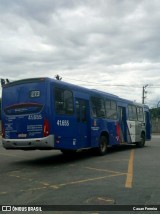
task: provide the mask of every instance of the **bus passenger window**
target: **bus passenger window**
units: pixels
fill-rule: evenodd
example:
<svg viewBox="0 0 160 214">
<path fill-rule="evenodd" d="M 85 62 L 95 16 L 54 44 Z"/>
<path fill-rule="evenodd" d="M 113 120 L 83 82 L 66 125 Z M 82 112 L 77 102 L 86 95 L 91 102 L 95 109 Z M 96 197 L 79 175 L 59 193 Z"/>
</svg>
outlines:
<svg viewBox="0 0 160 214">
<path fill-rule="evenodd" d="M 81 99 L 77 99 L 76 102 L 76 117 L 78 122 L 86 123 L 87 121 L 87 106 L 86 101 L 85 101 Z"/>
<path fill-rule="evenodd" d="M 55 105 L 56 113 L 61 114 L 69 114 L 67 115 L 73 114 L 74 109 L 73 108 L 73 95 L 71 91 L 63 89 L 57 88 L 55 90 Z"/>
<path fill-rule="evenodd" d="M 91 109 L 92 115 L 93 117 L 97 117 L 97 113 L 96 102 L 96 98 L 95 97 L 91 97 Z"/>
<path fill-rule="evenodd" d="M 141 107 L 137 107 L 137 109 L 138 121 L 139 121 L 143 122 L 144 120 L 144 115 L 143 108 Z"/>
<path fill-rule="evenodd" d="M 101 98 L 95 97 L 91 97 L 91 108 L 92 116 L 95 117 L 103 117 L 104 119 L 105 115 L 105 111 L 104 100 Z"/>
<path fill-rule="evenodd" d="M 72 92 L 71 91 L 65 90 L 64 93 L 64 97 L 65 109 L 65 113 L 68 114 L 73 114 L 73 99 Z"/>
<path fill-rule="evenodd" d="M 78 100 L 76 102 L 76 113 L 77 121 L 80 122 L 80 104 Z"/>
<path fill-rule="evenodd" d="M 136 106 L 132 105 L 130 105 L 128 106 L 129 120 L 133 120 L 133 121 L 137 120 L 137 115 Z"/>
<path fill-rule="evenodd" d="M 115 101 L 111 100 L 105 100 L 106 113 L 106 117 L 109 119 L 117 119 L 117 105 Z"/>
<path fill-rule="evenodd" d="M 87 113 L 86 106 L 87 108 L 86 103 L 84 100 L 82 103 L 82 122 L 87 122 Z"/>
</svg>

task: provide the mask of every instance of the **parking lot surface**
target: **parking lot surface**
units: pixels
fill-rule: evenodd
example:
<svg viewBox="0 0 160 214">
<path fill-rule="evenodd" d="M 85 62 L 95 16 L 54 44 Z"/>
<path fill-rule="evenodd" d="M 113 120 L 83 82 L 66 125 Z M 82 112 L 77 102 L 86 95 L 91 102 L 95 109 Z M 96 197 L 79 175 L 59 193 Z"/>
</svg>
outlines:
<svg viewBox="0 0 160 214">
<path fill-rule="evenodd" d="M 74 156 L 68 157 L 64 156 L 61 152 L 52 150 L 53 151 L 28 151 L 6 150 L 0 146 L 0 204 L 3 205 L 84 205 L 153 205 L 160 205 L 160 173 L 159 169 L 160 157 L 160 138 L 158 135 L 154 135 L 151 142 L 147 142 L 144 148 L 139 149 L 134 146 L 125 146 L 118 148 L 110 149 L 107 155 L 103 156 L 96 156 L 90 151 L 86 151 L 78 153 Z M 83 206 L 81 211 L 75 212 L 77 213 L 107 213 L 101 211 L 83 211 Z M 55 211 L 55 213 L 65 213 L 65 211 Z M 75 213 L 73 210 L 68 213 Z M 113 211 L 108 213 L 117 213 Z"/>
</svg>

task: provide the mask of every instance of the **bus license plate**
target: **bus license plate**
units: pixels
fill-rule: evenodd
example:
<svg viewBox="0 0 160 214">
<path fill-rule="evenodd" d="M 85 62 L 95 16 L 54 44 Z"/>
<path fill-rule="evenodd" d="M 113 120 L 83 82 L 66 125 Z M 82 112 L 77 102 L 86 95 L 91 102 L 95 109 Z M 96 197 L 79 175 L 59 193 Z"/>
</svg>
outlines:
<svg viewBox="0 0 160 214">
<path fill-rule="evenodd" d="M 26 138 L 27 136 L 27 134 L 24 134 L 22 133 L 17 135 L 19 136 L 17 137 L 22 138 Z"/>
</svg>

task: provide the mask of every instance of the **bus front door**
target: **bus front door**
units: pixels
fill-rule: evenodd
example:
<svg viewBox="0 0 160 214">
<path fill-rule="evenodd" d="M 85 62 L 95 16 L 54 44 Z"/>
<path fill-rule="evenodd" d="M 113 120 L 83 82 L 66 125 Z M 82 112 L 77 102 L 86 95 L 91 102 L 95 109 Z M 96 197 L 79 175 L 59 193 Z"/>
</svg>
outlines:
<svg viewBox="0 0 160 214">
<path fill-rule="evenodd" d="M 127 129 L 126 114 L 126 108 L 121 106 L 119 106 L 118 109 L 119 122 L 120 128 L 120 135 L 121 141 L 122 143 L 127 142 Z"/>
<path fill-rule="evenodd" d="M 89 120 L 88 116 L 89 114 L 89 106 L 88 101 L 83 99 L 78 99 L 77 97 L 76 102 L 76 117 L 77 133 L 77 137 L 79 148 L 85 148 L 89 147 L 89 130 L 88 126 Z"/>
</svg>

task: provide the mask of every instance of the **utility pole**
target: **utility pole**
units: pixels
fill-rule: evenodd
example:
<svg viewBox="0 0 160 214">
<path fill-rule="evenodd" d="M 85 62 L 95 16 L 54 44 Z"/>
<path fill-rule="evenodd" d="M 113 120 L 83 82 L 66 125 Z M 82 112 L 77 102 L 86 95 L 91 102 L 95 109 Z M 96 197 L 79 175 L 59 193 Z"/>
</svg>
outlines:
<svg viewBox="0 0 160 214">
<path fill-rule="evenodd" d="M 142 91 L 142 104 L 146 103 L 144 101 L 146 97 L 145 94 L 147 93 L 146 89 L 148 86 L 148 84 L 147 84 L 143 86 Z"/>
</svg>

